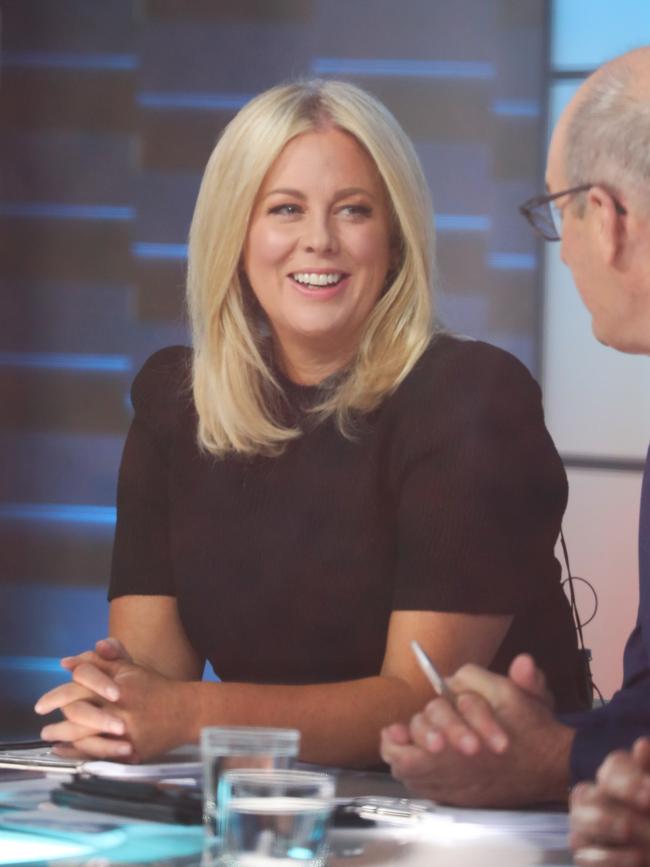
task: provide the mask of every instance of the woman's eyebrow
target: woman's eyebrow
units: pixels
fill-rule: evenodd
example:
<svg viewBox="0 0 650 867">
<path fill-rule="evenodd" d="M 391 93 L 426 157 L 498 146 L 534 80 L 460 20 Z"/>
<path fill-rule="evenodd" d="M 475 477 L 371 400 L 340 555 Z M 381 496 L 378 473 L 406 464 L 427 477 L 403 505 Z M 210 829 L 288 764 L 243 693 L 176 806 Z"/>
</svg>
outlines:
<svg viewBox="0 0 650 867">
<path fill-rule="evenodd" d="M 357 195 L 361 194 L 369 197 L 370 198 L 374 198 L 373 194 L 368 190 L 362 187 L 349 187 L 337 191 L 334 195 L 334 200 L 336 201 L 353 195 Z"/>
<path fill-rule="evenodd" d="M 337 201 L 341 199 L 349 196 L 362 194 L 374 199 L 373 194 L 365 188 L 361 187 L 348 187 L 334 192 L 333 201 Z M 308 199 L 306 194 L 297 189 L 281 187 L 282 188 L 274 188 L 264 195 L 264 199 L 276 195 L 285 195 L 304 200 Z"/>
<path fill-rule="evenodd" d="M 280 194 L 282 195 L 286 195 L 304 200 L 307 198 L 305 194 L 300 191 L 296 189 L 290 188 L 274 188 L 264 195 L 264 199 L 265 199 L 271 196 Z"/>
</svg>

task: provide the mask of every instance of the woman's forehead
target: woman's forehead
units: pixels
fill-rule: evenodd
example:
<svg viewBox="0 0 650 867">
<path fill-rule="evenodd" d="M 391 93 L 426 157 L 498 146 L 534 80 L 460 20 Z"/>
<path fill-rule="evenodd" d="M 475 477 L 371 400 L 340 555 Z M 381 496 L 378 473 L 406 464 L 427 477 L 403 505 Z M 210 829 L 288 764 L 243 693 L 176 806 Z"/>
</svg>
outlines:
<svg viewBox="0 0 650 867">
<path fill-rule="evenodd" d="M 260 188 L 260 194 L 267 195 L 272 188 L 299 185 L 321 187 L 325 186 L 362 187 L 372 194 L 386 193 L 377 165 L 367 151 L 352 134 L 333 125 L 301 133 L 290 140 L 284 147 L 267 172 Z"/>
</svg>

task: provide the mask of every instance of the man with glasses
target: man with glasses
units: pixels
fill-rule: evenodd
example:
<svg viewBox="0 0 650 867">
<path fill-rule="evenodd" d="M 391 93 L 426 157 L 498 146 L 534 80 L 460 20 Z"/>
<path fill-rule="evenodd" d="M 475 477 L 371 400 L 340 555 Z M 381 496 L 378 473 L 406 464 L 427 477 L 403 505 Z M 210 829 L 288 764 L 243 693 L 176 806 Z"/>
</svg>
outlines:
<svg viewBox="0 0 650 867">
<path fill-rule="evenodd" d="M 436 698 L 407 725 L 397 724 L 382 732 L 382 754 L 396 776 L 417 794 L 447 803 L 470 806 L 502 806 L 565 799 L 570 784 L 593 779 L 599 766 L 612 750 L 629 749 L 639 736 L 650 733 L 650 451 L 642 489 L 639 541 L 640 599 L 638 621 L 625 649 L 623 686 L 605 707 L 559 719 L 551 712 L 543 675 L 529 656 L 514 659 L 508 677 L 500 677 L 476 666 L 465 666 L 448 680 L 455 699 Z M 629 53 L 605 65 L 585 81 L 561 117 L 551 140 L 546 173 L 547 193 L 525 203 L 520 210 L 544 240 L 561 242 L 561 257 L 571 270 L 581 297 L 591 314 L 593 334 L 600 342 L 624 352 L 650 354 L 650 46 Z M 650 863 L 650 740 L 641 739 L 630 752 L 613 753 L 598 770 L 598 783 L 578 785 L 572 797 L 572 840 L 578 864 L 598 863 L 607 867 Z"/>
</svg>

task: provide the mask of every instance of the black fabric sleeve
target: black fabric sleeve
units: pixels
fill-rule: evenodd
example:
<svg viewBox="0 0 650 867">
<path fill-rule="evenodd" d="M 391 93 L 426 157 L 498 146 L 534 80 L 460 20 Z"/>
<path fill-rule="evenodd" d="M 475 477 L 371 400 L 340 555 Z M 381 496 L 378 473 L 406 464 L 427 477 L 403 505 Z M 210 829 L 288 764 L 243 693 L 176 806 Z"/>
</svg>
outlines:
<svg viewBox="0 0 650 867">
<path fill-rule="evenodd" d="M 119 473 L 117 493 L 117 519 L 108 599 L 131 594 L 156 595 L 175 595 L 173 570 L 171 565 L 168 511 L 168 493 L 169 465 L 179 413 L 185 389 L 184 383 L 189 363 L 189 351 L 181 347 L 171 347 L 155 354 L 146 362 L 134 381 L 131 392 L 134 416 L 125 444 Z"/>
<path fill-rule="evenodd" d="M 399 471 L 398 546 L 394 609 L 429 610 L 517 615 L 556 584 L 560 570 L 553 552 L 567 498 L 566 474 L 544 424 L 540 389 L 525 367 L 508 353 L 475 341 L 458 341 L 424 389 L 411 396 L 411 406 L 400 438 L 403 452 Z"/>
<path fill-rule="evenodd" d="M 560 721 L 577 729 L 573 744 L 570 761 L 572 785 L 584 780 L 593 780 L 599 766 L 611 751 L 617 749 L 629 749 L 639 736 L 650 736 L 650 672 L 643 679 L 630 686 L 619 690 L 605 706 L 580 714 L 567 714 L 560 717 Z"/>
</svg>

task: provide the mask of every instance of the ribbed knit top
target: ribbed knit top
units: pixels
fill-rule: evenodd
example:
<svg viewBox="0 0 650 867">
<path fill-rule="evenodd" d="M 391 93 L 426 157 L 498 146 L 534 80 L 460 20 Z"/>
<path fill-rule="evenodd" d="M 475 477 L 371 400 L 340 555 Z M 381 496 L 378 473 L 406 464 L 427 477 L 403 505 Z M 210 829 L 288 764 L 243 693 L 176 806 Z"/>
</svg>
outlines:
<svg viewBox="0 0 650 867">
<path fill-rule="evenodd" d="M 545 670 L 561 709 L 577 707 L 577 649 L 554 548 L 567 498 L 567 482 L 561 462 L 545 427 L 539 388 L 525 367 L 511 355 L 481 342 L 438 335 L 397 390 L 361 422 L 355 441 L 343 438 L 332 419 L 316 425 L 303 410 L 315 400 L 315 390 L 285 382 L 286 396 L 305 432 L 278 457 L 233 455 L 219 459 L 201 453 L 196 444 L 196 414 L 189 387 L 190 349 L 175 346 L 153 354 L 136 377 L 131 394 L 135 413 L 124 451 L 118 489 L 118 516 L 109 598 L 132 593 L 176 596 L 181 619 L 191 644 L 224 680 L 294 684 L 345 680 L 378 674 L 384 655 L 389 617 L 395 609 L 510 614 L 515 618 L 491 667 L 503 673 L 515 653 L 528 650 Z"/>
</svg>

